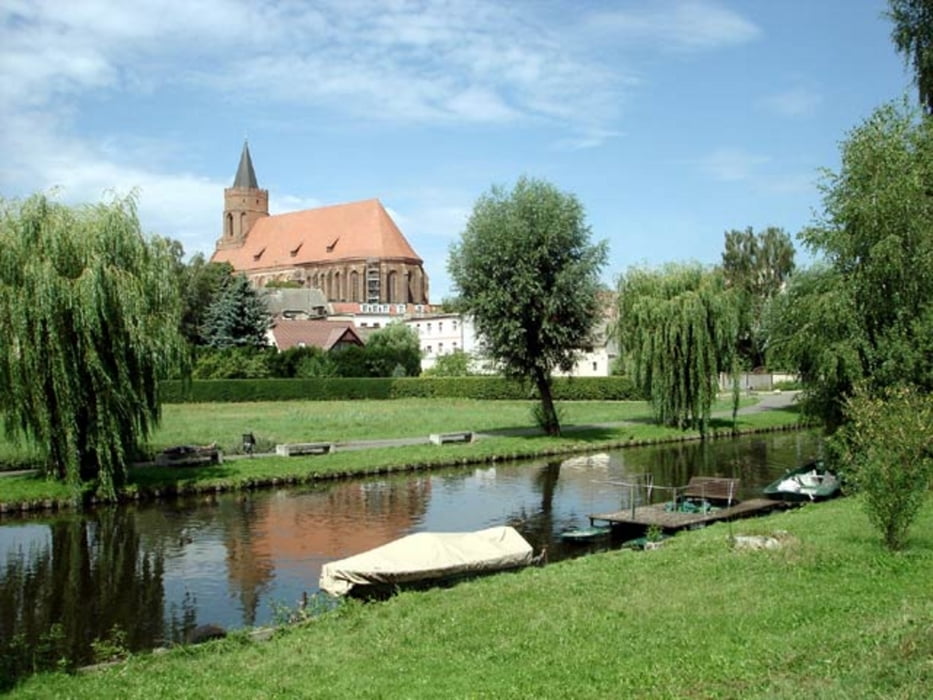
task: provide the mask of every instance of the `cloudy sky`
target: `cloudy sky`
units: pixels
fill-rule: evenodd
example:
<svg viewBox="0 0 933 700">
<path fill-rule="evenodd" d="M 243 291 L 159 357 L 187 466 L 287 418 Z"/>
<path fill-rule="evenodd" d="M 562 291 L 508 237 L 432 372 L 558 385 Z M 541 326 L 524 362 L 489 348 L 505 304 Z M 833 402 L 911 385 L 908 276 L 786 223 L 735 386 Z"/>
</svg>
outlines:
<svg viewBox="0 0 933 700">
<path fill-rule="evenodd" d="M 435 303 L 451 293 L 445 262 L 478 196 L 494 185 L 510 186 L 522 175 L 545 179 L 581 199 L 595 239 L 609 240 L 611 257 L 603 278 L 610 284 L 629 266 L 679 260 L 718 261 L 726 229 L 775 225 L 795 234 L 818 214 L 820 168 L 837 168 L 839 141 L 882 102 L 914 95 L 910 74 L 893 48 L 883 0 L 83 0 L 3 0 L 0 14 L 0 196 L 17 197 L 54 189 L 63 202 L 88 202 L 136 189 L 144 230 L 179 239 L 188 253 L 210 253 L 220 232 L 224 188 L 231 185 L 244 139 L 248 139 L 260 185 L 270 191 L 271 213 L 379 197 L 424 259 Z"/>
</svg>

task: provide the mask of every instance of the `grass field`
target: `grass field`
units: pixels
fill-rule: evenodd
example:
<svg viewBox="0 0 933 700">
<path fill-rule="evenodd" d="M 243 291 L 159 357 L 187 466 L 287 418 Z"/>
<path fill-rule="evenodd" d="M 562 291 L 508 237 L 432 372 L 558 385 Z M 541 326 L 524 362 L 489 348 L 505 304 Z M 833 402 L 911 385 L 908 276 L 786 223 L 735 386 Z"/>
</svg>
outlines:
<svg viewBox="0 0 933 700">
<path fill-rule="evenodd" d="M 78 676 L 50 674 L 29 679 L 11 693 L 14 698 L 240 698 L 928 698 L 933 679 L 933 505 L 926 503 L 906 552 L 887 553 L 854 497 L 731 525 L 735 534 L 770 534 L 784 530 L 784 548 L 776 551 L 738 551 L 732 548 L 727 524 L 681 534 L 654 552 L 613 551 L 420 593 L 404 593 L 382 604 L 347 604 L 321 618 L 280 629 L 269 643 L 249 642 L 244 633 L 200 647 L 179 648 L 161 656 L 143 654 L 106 670 Z"/>
<path fill-rule="evenodd" d="M 493 434 L 471 444 L 438 446 L 420 445 L 337 452 L 325 456 L 226 460 L 223 464 L 195 468 L 135 467 L 122 494 L 131 498 L 186 492 L 251 488 L 280 483 L 300 483 L 339 475 L 451 465 L 594 450 L 659 440 L 697 438 L 697 434 L 656 425 L 652 421 L 648 405 L 640 402 L 561 402 L 565 431 L 561 437 L 546 437 L 536 430 L 531 415 L 532 402 L 464 401 L 414 399 L 376 402 L 306 402 L 180 405 L 167 405 L 162 425 L 152 439 L 153 449 L 170 445 L 216 443 L 229 455 L 241 450 L 241 435 L 252 431 L 264 449 L 281 442 L 334 441 L 428 436 L 432 432 L 471 430 Z M 19 476 L 0 479 L 0 502 L 8 508 L 39 508 L 51 503 L 65 505 L 71 496 L 64 485 L 35 476 Z M 741 416 L 736 427 L 747 430 L 796 425 L 799 416 L 793 410 L 778 410 Z M 731 420 L 718 419 L 713 426 L 722 431 L 731 430 Z M 722 402 L 716 409 L 729 411 L 729 402 Z"/>
</svg>

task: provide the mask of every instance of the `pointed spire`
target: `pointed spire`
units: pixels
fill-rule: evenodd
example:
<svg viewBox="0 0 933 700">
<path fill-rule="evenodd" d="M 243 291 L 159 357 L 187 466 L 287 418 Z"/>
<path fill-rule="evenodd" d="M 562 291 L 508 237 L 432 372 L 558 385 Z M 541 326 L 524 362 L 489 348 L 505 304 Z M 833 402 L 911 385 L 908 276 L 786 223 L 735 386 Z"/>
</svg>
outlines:
<svg viewBox="0 0 933 700">
<path fill-rule="evenodd" d="M 258 184 L 248 148 L 248 142 L 244 140 L 244 144 L 239 164 L 233 185 L 234 188 L 247 188 L 258 189 Z"/>
</svg>

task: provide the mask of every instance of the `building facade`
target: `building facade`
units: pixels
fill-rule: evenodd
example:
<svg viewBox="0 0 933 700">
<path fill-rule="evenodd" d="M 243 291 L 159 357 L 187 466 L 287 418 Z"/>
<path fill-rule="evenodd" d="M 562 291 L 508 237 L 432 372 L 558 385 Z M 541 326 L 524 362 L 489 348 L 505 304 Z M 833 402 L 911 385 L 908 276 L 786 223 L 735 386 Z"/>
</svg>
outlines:
<svg viewBox="0 0 933 700">
<path fill-rule="evenodd" d="M 269 215 L 268 191 L 259 187 L 248 146 L 245 142 L 233 186 L 225 189 L 222 233 L 216 244 L 212 262 L 227 262 L 238 272 L 244 273 L 256 287 L 265 287 L 271 282 L 287 282 L 322 290 L 328 301 L 379 304 L 428 304 L 429 283 L 422 261 L 380 202 L 373 199 L 275 215 Z"/>
</svg>

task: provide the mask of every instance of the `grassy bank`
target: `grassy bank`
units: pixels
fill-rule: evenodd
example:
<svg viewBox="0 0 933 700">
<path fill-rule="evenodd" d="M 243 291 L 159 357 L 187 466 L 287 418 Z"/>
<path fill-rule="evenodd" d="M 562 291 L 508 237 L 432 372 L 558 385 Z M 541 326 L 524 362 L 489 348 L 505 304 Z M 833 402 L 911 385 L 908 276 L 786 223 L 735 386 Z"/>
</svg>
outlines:
<svg viewBox="0 0 933 700">
<path fill-rule="evenodd" d="M 163 425 L 154 437 L 153 445 L 223 443 L 220 436 L 236 437 L 230 452 L 235 451 L 242 433 L 252 431 L 268 446 L 280 442 L 367 440 L 426 436 L 432 432 L 475 429 L 492 435 L 474 443 L 444 446 L 416 445 L 335 452 L 325 456 L 226 460 L 223 464 L 196 468 L 139 467 L 131 469 L 130 478 L 121 495 L 126 499 L 141 499 L 204 491 L 231 490 L 404 469 L 416 469 L 609 448 L 667 440 L 694 439 L 699 435 L 652 424 L 646 403 L 588 402 L 562 404 L 565 432 L 560 438 L 549 438 L 534 430 L 530 402 L 469 402 L 435 399 L 382 402 L 311 402 L 168 406 Z M 62 484 L 32 475 L 0 479 L 0 509 L 9 510 L 68 507 L 70 493 Z M 738 430 L 760 430 L 797 425 L 798 414 L 790 409 L 739 416 Z M 717 420 L 714 427 L 725 434 L 732 430 L 732 421 Z"/>
<path fill-rule="evenodd" d="M 51 674 L 31 678 L 13 692 L 13 697 L 258 697 L 448 698 L 693 697 L 926 698 L 933 683 L 933 503 L 923 509 L 908 550 L 896 555 L 884 550 L 855 499 L 840 500 L 732 525 L 735 534 L 766 534 L 787 530 L 784 550 L 738 551 L 730 548 L 728 524 L 681 534 L 653 553 L 611 552 L 461 584 L 451 589 L 402 594 L 384 604 L 349 604 L 319 619 L 279 630 L 269 643 L 247 642 L 244 634 L 202 647 L 176 649 L 164 656 L 142 655 L 109 669 L 75 677 Z"/>
</svg>

